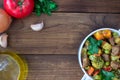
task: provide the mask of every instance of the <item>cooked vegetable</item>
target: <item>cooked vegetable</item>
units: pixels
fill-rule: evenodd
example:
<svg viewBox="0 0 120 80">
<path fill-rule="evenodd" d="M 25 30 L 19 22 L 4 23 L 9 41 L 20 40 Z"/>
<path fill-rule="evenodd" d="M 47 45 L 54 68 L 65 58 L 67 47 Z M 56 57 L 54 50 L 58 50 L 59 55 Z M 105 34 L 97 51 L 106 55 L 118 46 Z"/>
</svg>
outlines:
<svg viewBox="0 0 120 80">
<path fill-rule="evenodd" d="M 89 66 L 87 66 L 86 65 L 85 70 L 87 70 L 91 67 Z"/>
<path fill-rule="evenodd" d="M 106 38 L 108 38 L 106 39 L 111 38 L 111 30 L 103 30 L 102 33 L 105 39 Z"/>
<path fill-rule="evenodd" d="M 105 54 L 110 54 L 110 50 L 106 50 L 108 49 L 104 50 Z"/>
<path fill-rule="evenodd" d="M 4 32 L 9 28 L 12 21 L 11 17 L 2 9 L 0 9 L 0 33 L 3 33 Z"/>
<path fill-rule="evenodd" d="M 90 55 L 89 58 L 91 61 L 95 61 L 97 57 L 94 55 Z"/>
<path fill-rule="evenodd" d="M 95 70 L 93 76 L 95 76 L 99 74 L 100 70 L 96 70 L 96 72 Z"/>
<path fill-rule="evenodd" d="M 94 36 L 97 40 L 101 40 L 104 39 L 103 33 L 100 31 L 99 31 L 95 33 Z"/>
<path fill-rule="evenodd" d="M 116 60 L 117 63 L 118 61 L 120 65 L 120 58 Z M 120 67 L 119 66 L 119 68 L 120 68 Z"/>
<path fill-rule="evenodd" d="M 93 61 L 91 62 L 93 67 L 97 69 L 101 69 L 103 67 L 104 63 L 104 61 L 99 57 L 95 60 L 97 61 Z"/>
<path fill-rule="evenodd" d="M 97 69 L 101 69 L 103 67 L 104 63 L 103 59 L 100 57 L 98 57 L 94 55 L 90 55 L 89 58 L 91 61 L 93 67 Z"/>
<path fill-rule="evenodd" d="M 101 80 L 101 75 L 96 75 L 92 77 L 95 79 L 93 80 Z"/>
<path fill-rule="evenodd" d="M 109 52 L 112 48 L 111 44 L 109 44 L 109 43 L 104 41 L 102 45 L 102 48 L 106 50 L 109 50 Z"/>
<path fill-rule="evenodd" d="M 111 56 L 111 60 L 114 61 L 120 59 L 120 56 Z"/>
<path fill-rule="evenodd" d="M 106 71 L 111 71 L 112 70 L 111 66 L 106 67 L 102 68 Z"/>
<path fill-rule="evenodd" d="M 110 65 L 110 62 L 105 62 L 105 65 L 108 66 Z"/>
<path fill-rule="evenodd" d="M 111 80 L 120 80 L 120 79 L 119 79 L 115 77 Z"/>
<path fill-rule="evenodd" d="M 119 45 L 120 45 L 120 37 L 116 37 L 115 39 L 115 43 Z"/>
<path fill-rule="evenodd" d="M 92 67 L 90 67 L 88 71 L 87 71 L 89 75 L 92 75 L 95 69 Z"/>
<path fill-rule="evenodd" d="M 93 54 L 97 57 L 101 56 L 101 54 L 99 53 L 95 54 Z"/>
<path fill-rule="evenodd" d="M 111 38 L 111 31 L 109 30 L 102 30 L 104 31 L 99 31 L 94 34 L 94 36 L 97 40 L 101 40 L 106 38 L 108 38 L 106 39 Z"/>
<path fill-rule="evenodd" d="M 100 54 L 102 54 L 102 50 L 100 48 L 98 52 Z"/>
<path fill-rule="evenodd" d="M 112 34 L 114 38 L 119 37 L 119 34 L 117 32 L 113 32 L 113 34 Z"/>
<path fill-rule="evenodd" d="M 91 53 L 89 52 L 86 53 L 89 55 L 91 55 Z"/>
</svg>

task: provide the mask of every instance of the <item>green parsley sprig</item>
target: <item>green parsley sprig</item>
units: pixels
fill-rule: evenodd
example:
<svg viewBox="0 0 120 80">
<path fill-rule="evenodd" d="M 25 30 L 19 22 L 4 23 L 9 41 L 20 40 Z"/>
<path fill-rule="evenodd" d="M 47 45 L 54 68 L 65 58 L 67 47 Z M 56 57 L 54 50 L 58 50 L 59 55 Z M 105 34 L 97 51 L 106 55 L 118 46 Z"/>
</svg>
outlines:
<svg viewBox="0 0 120 80">
<path fill-rule="evenodd" d="M 88 47 L 88 51 L 91 55 L 92 54 L 98 53 L 99 47 L 100 45 L 101 47 L 102 41 L 103 40 L 97 40 L 92 37 L 89 37 L 88 40 L 90 43 L 90 45 Z"/>
<path fill-rule="evenodd" d="M 37 16 L 39 16 L 43 13 L 49 15 L 51 15 L 52 11 L 53 11 L 57 10 L 58 6 L 57 5 L 54 1 L 50 0 L 34 0 L 35 2 L 35 12 Z"/>
</svg>

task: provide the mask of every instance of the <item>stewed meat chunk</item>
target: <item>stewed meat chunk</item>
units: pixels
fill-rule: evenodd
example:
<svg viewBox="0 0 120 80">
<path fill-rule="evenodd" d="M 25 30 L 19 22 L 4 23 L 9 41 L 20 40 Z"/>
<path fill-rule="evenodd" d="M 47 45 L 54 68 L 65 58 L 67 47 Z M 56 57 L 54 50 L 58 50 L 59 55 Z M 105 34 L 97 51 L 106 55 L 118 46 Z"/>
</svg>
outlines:
<svg viewBox="0 0 120 80">
<path fill-rule="evenodd" d="M 105 61 L 110 61 L 110 56 L 107 54 L 103 54 L 102 56 Z"/>
<path fill-rule="evenodd" d="M 111 63 L 111 67 L 114 69 L 116 69 L 120 68 L 120 63 L 115 61 L 112 61 Z"/>
<path fill-rule="evenodd" d="M 112 55 L 118 55 L 120 51 L 120 46 L 112 46 Z"/>
<path fill-rule="evenodd" d="M 89 60 L 86 52 L 86 48 L 83 48 L 82 51 L 82 59 L 83 67 L 85 67 L 89 65 Z"/>
<path fill-rule="evenodd" d="M 113 37 L 109 39 L 109 41 L 111 45 L 115 45 L 114 38 Z"/>
</svg>

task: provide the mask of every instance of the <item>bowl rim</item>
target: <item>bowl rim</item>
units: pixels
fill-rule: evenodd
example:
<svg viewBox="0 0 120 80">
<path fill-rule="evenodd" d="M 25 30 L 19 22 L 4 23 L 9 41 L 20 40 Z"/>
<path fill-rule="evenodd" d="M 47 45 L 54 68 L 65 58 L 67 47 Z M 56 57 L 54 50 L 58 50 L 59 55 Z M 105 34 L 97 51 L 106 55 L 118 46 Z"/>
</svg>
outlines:
<svg viewBox="0 0 120 80">
<path fill-rule="evenodd" d="M 117 32 L 120 36 L 120 30 L 115 29 L 111 28 L 99 28 L 101 29 L 97 29 L 88 34 L 83 40 L 80 45 L 78 51 L 78 60 L 80 67 L 86 76 L 92 79 L 94 79 L 92 77 L 88 75 L 84 68 L 83 69 L 82 65 L 81 52 L 84 45 L 84 44 L 88 38 L 94 34 L 95 32 L 103 30 L 110 30 L 114 32 Z"/>
</svg>

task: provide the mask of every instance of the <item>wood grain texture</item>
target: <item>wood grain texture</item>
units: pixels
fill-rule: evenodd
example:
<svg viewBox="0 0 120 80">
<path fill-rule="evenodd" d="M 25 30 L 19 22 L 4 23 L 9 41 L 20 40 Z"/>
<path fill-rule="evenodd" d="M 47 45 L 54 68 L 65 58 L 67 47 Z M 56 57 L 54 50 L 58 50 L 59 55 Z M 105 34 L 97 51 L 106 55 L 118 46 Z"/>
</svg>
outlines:
<svg viewBox="0 0 120 80">
<path fill-rule="evenodd" d="M 120 5 L 120 0 L 54 0 L 58 3 L 59 7 L 59 8 L 58 12 L 59 11 L 65 12 L 63 11 L 68 12 L 96 12 L 94 13 L 99 12 L 114 13 L 119 13 L 120 11 L 120 7 L 119 3 Z"/>
<path fill-rule="evenodd" d="M 109 27 L 117 29 L 119 29 L 120 23 L 119 25 L 120 20 L 120 16 L 116 14 L 90 14 L 74 13 L 68 14 L 70 13 L 55 13 L 51 16 L 42 15 L 41 17 L 38 17 L 33 14 L 30 16 L 24 19 L 18 20 L 14 20 L 12 24 L 10 29 L 8 31 L 9 36 L 8 49 L 16 50 L 17 51 L 21 54 L 77 54 L 79 46 L 83 39 L 92 31 L 99 28 L 105 27 Z M 42 31 L 36 32 L 32 31 L 30 27 L 30 25 L 34 23 L 38 23 L 42 21 L 43 20 L 45 24 L 45 26 Z"/>
<path fill-rule="evenodd" d="M 29 72 L 27 80 L 80 80 L 82 78 L 83 74 L 83 73 L 80 68 L 79 65 L 77 57 L 77 55 L 22 55 L 24 59 L 25 58 L 27 60 L 29 67 Z"/>
<path fill-rule="evenodd" d="M 28 17 L 24 19 L 18 19 L 20 20 L 15 19 L 11 25 L 10 29 L 6 32 L 9 34 L 8 49 L 16 51 L 20 54 L 22 54 L 22 57 L 26 59 L 27 62 L 29 67 L 29 71 L 27 80 L 79 80 L 82 78 L 83 74 L 79 66 L 77 56 L 79 46 L 82 41 L 88 34 L 94 30 L 99 28 L 108 27 L 118 29 L 120 28 L 120 15 L 118 14 L 98 14 L 101 13 L 120 13 L 120 0 L 53 0 L 58 4 L 59 8 L 56 12 L 52 14 L 52 16 L 43 15 L 39 17 L 35 16 L 34 12 L 33 14 L 32 14 Z M 41 22 L 42 21 L 44 21 L 45 25 L 44 29 L 43 30 L 39 32 L 35 32 L 30 29 L 30 25 L 33 24 Z M 3 0 L 0 0 L 0 7 L 3 7 Z"/>
<path fill-rule="evenodd" d="M 87 12 L 91 12 L 94 13 L 92 12 L 97 13 L 95 12 L 102 13 L 100 12 L 107 13 L 120 13 L 120 7 L 119 3 L 120 5 L 120 0 L 54 0 L 58 5 L 59 7 L 57 11 L 55 12 L 82 12 L 82 13 Z M 0 7 L 2 7 L 3 1 L 4 0 L 0 0 Z"/>
<path fill-rule="evenodd" d="M 22 54 L 21 56 L 26 59 L 27 62 L 29 67 L 29 71 L 27 80 L 81 80 L 83 73 L 80 68 L 78 62 L 77 55 L 79 46 L 82 41 L 88 34 L 94 30 L 99 28 L 108 27 L 118 29 L 120 28 L 120 15 L 118 14 L 98 14 L 101 13 L 120 13 L 120 0 L 53 0 L 58 4 L 59 8 L 56 12 L 52 14 L 52 16 L 43 15 L 39 17 L 35 16 L 34 12 L 33 14 L 32 14 L 28 17 L 24 19 L 18 19 L 20 20 L 15 19 L 11 25 L 11 28 L 6 32 L 9 34 L 8 49 L 16 51 L 20 54 Z M 33 24 L 41 22 L 42 21 L 44 21 L 45 25 L 44 29 L 43 30 L 39 32 L 35 32 L 30 29 L 30 25 Z M 0 7 L 3 7 L 3 0 L 0 0 Z"/>
<path fill-rule="evenodd" d="M 3 8 L 3 0 L 0 0 L 0 7 Z"/>
</svg>

